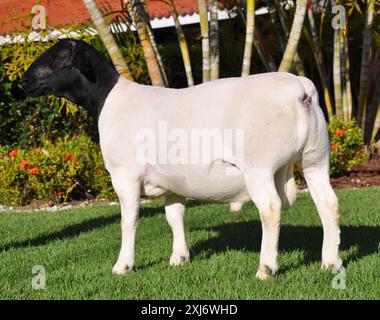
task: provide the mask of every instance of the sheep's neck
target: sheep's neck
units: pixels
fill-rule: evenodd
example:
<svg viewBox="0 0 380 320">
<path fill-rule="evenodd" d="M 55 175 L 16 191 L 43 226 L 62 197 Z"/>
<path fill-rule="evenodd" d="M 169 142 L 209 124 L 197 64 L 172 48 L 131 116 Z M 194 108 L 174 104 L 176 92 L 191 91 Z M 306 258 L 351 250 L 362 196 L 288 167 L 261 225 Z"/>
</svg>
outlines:
<svg viewBox="0 0 380 320">
<path fill-rule="evenodd" d="M 117 82 L 120 76 L 106 61 L 99 61 L 94 69 L 96 80 L 95 84 L 88 81 L 84 83 L 84 90 L 81 90 L 81 94 L 82 96 L 80 100 L 82 100 L 80 104 L 96 119 L 98 118 L 104 105 L 106 99 L 108 95 Z"/>
</svg>

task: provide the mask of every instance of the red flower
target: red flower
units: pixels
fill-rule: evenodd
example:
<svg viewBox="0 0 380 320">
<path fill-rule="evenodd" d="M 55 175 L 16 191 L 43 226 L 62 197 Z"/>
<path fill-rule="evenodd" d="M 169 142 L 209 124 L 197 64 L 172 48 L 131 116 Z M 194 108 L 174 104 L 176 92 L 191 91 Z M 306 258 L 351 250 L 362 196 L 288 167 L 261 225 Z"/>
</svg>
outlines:
<svg viewBox="0 0 380 320">
<path fill-rule="evenodd" d="M 64 192 L 55 191 L 54 193 L 57 198 L 59 198 L 63 196 Z"/>
<path fill-rule="evenodd" d="M 339 145 L 337 144 L 332 144 L 330 148 L 332 149 L 330 150 L 337 151 L 339 147 Z"/>
<path fill-rule="evenodd" d="M 341 129 L 337 129 L 335 132 L 336 136 L 340 137 L 344 136 L 345 132 L 345 130 Z"/>
<path fill-rule="evenodd" d="M 73 154 L 69 153 L 67 153 L 64 155 L 64 159 L 68 161 L 73 161 L 74 157 Z"/>
<path fill-rule="evenodd" d="M 14 149 L 10 151 L 8 155 L 10 156 L 8 157 L 16 157 L 17 155 L 17 151 L 18 150 Z"/>
<path fill-rule="evenodd" d="M 70 139 L 73 141 L 78 139 L 78 136 L 74 136 Z"/>
<path fill-rule="evenodd" d="M 20 164 L 20 168 L 21 170 L 25 170 L 26 166 L 29 164 L 29 160 L 21 160 Z"/>
<path fill-rule="evenodd" d="M 96 171 L 96 175 L 97 174 L 99 175 L 104 174 L 104 170 L 100 169 L 97 169 Z"/>
<path fill-rule="evenodd" d="M 29 173 L 33 175 L 37 175 L 39 172 L 38 168 L 37 167 L 33 167 L 29 169 Z"/>
</svg>

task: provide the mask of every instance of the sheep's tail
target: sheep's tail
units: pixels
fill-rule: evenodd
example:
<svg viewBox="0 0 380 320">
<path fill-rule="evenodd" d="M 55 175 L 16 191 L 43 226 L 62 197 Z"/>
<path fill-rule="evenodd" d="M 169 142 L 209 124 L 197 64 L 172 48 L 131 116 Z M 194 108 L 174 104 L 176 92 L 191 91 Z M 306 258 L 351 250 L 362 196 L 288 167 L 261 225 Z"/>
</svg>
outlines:
<svg viewBox="0 0 380 320">
<path fill-rule="evenodd" d="M 297 188 L 294 177 L 293 168 L 295 161 L 302 160 L 302 165 L 304 168 L 308 166 L 314 166 L 320 163 L 324 163 L 328 162 L 329 152 L 329 143 L 325 119 L 322 111 L 319 105 L 319 99 L 316 87 L 309 79 L 302 77 L 296 77 L 301 82 L 303 89 L 299 93 L 299 108 L 296 109 L 299 111 L 298 134 L 302 146 L 297 158 L 284 167 L 279 169 L 275 175 L 276 188 L 281 199 L 282 203 L 282 209 L 286 210 L 290 208 L 296 200 L 297 192 Z"/>
<path fill-rule="evenodd" d="M 306 141 L 302 153 L 302 167 L 305 168 L 311 166 L 315 166 L 323 163 L 328 165 L 329 159 L 329 140 L 326 122 L 323 112 L 319 105 L 319 99 L 317 91 L 314 85 L 309 79 L 302 77 L 298 77 L 304 86 L 306 95 L 304 102 L 304 107 L 308 112 L 308 132 Z"/>
</svg>

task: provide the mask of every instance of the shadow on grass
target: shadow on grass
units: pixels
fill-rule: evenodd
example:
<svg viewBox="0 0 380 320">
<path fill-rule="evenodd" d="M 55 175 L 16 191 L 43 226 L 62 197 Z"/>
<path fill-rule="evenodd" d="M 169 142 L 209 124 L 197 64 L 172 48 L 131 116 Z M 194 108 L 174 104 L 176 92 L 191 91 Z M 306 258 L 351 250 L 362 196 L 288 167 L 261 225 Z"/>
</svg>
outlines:
<svg viewBox="0 0 380 320">
<path fill-rule="evenodd" d="M 223 252 L 229 249 L 236 250 L 244 250 L 254 252 L 260 252 L 261 236 L 261 223 L 256 220 L 248 222 L 236 222 L 228 223 L 209 228 L 204 228 L 190 229 L 190 231 L 208 230 L 217 233 L 216 236 L 197 243 L 191 248 L 192 257 L 200 256 L 204 259 L 208 259 L 212 254 Z M 299 250 L 304 252 L 304 260 L 300 264 L 309 264 L 313 262 L 321 260 L 321 253 L 323 232 L 321 226 L 305 226 L 283 225 L 281 228 L 279 251 L 290 251 Z M 0 251 L 6 251 L 13 248 L 14 249 L 45 245 L 53 241 L 73 238 L 82 233 L 93 231 L 115 223 L 119 223 L 120 219 L 120 213 L 111 216 L 89 219 L 82 222 L 65 227 L 61 230 L 42 235 L 35 238 L 6 244 L 0 246 Z M 350 255 L 345 259 L 345 263 L 355 260 L 373 253 L 377 252 L 380 240 L 380 228 L 371 226 L 341 226 L 341 251 L 346 250 L 354 246 L 358 248 L 355 254 Z M 140 210 L 140 216 L 145 217 L 153 216 L 160 213 L 164 213 L 164 208 L 160 206 L 155 207 L 142 207 Z M 203 202 L 195 201 L 188 201 L 186 207 L 195 207 L 201 205 Z M 282 268 L 282 272 L 286 272 L 286 268 Z"/>
<path fill-rule="evenodd" d="M 5 244 L 0 246 L 0 252 L 5 251 L 12 249 L 24 248 L 28 247 L 44 245 L 56 240 L 62 240 L 72 238 L 77 236 L 82 233 L 88 232 L 105 227 L 105 226 L 120 222 L 120 212 L 111 216 L 105 217 L 99 217 L 91 219 L 86 220 L 82 222 L 64 227 L 62 230 L 49 233 L 48 234 L 39 236 L 33 239 L 27 239 L 22 241 Z M 144 207 L 140 208 L 139 217 L 148 217 L 156 215 L 160 213 L 164 213 L 164 208 L 160 206 L 154 207 Z M 187 204 L 187 207 L 194 207 L 200 205 L 200 203 L 194 201 Z"/>
<path fill-rule="evenodd" d="M 193 257 L 200 256 L 208 258 L 215 253 L 222 252 L 229 250 L 244 250 L 254 252 L 260 252 L 261 240 L 261 223 L 258 221 L 229 223 L 206 229 L 194 229 L 197 230 L 208 230 L 218 233 L 215 237 L 199 242 L 191 249 Z M 304 252 L 304 260 L 301 264 L 307 264 L 321 260 L 321 255 L 323 236 L 322 226 L 304 226 L 282 225 L 281 230 L 279 244 L 279 251 L 289 251 L 300 250 Z M 380 239 L 380 228 L 372 226 L 341 226 L 341 241 L 340 250 L 343 251 L 355 246 L 357 247 L 357 252 L 345 259 L 345 263 L 358 259 L 378 251 Z"/>
</svg>

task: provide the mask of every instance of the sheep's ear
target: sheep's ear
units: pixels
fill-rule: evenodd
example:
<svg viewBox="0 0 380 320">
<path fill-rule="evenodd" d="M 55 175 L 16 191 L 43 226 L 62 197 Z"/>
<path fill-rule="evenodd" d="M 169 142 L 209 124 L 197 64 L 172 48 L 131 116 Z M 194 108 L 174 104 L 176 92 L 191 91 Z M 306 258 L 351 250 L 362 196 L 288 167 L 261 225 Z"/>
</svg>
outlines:
<svg viewBox="0 0 380 320">
<path fill-rule="evenodd" d="M 54 58 L 54 60 L 50 67 L 54 70 L 56 69 L 60 69 L 71 65 L 73 60 L 75 43 L 70 42 L 68 47 L 63 48 L 57 52 Z"/>
</svg>

